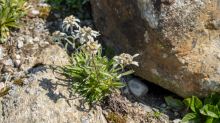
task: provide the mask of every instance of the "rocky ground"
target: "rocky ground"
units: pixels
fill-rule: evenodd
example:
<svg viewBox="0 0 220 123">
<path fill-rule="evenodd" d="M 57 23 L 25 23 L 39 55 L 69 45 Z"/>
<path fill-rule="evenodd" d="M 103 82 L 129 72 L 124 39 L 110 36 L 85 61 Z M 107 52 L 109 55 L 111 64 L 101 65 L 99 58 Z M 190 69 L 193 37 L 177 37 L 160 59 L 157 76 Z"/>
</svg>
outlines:
<svg viewBox="0 0 220 123">
<path fill-rule="evenodd" d="M 172 96 L 179 99 L 176 95 L 153 84 L 132 75 L 125 78 L 121 78 L 121 80 L 126 86 L 120 90 L 121 94 L 115 93 L 115 95 L 101 101 L 101 103 L 92 106 L 87 105 L 83 106 L 84 99 L 81 98 L 80 94 L 72 95 L 71 90 L 72 87 L 68 81 L 64 80 L 64 76 L 56 70 L 56 66 L 63 66 L 70 63 L 64 57 L 66 54 L 61 47 L 56 44 L 49 42 L 53 31 L 58 30 L 62 31 L 62 21 L 65 17 L 65 11 L 57 11 L 56 5 L 50 5 L 41 1 L 28 0 L 32 6 L 26 16 L 23 19 L 16 21 L 28 23 L 26 26 L 21 26 L 19 30 L 13 30 L 8 41 L 0 45 L 0 59 L 1 79 L 0 87 L 1 91 L 0 96 L 0 101 L 1 105 L 0 112 L 0 122 L 15 122 L 19 123 L 34 122 L 51 122 L 55 123 L 59 122 L 78 123 L 98 123 L 117 122 L 136 123 L 140 122 L 145 123 L 179 123 L 184 115 L 188 112 L 184 110 L 177 110 L 170 107 L 158 116 L 154 113 L 163 111 L 167 106 L 164 100 L 164 96 Z M 147 85 L 142 94 L 137 98 L 131 94 L 131 90 L 135 93 L 139 93 L 140 91 L 138 86 L 131 86 L 128 88 L 127 83 L 138 83 Z M 92 20 L 83 20 L 82 25 L 89 26 L 94 28 Z M 74 52 L 72 48 L 68 46 L 68 53 Z M 106 53 L 107 48 L 105 46 L 102 51 Z M 35 15 L 36 10 L 41 13 Z M 44 9 L 48 7 L 51 9 Z"/>
</svg>

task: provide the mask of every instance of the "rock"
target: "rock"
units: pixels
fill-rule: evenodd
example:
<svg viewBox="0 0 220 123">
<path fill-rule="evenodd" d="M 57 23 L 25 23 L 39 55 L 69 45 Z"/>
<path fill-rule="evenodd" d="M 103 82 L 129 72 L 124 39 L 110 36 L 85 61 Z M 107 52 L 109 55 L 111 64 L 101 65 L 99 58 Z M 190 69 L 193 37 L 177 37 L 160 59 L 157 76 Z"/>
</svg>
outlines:
<svg viewBox="0 0 220 123">
<path fill-rule="evenodd" d="M 38 42 L 41 40 L 37 37 L 36 36 L 33 40 L 33 41 Z"/>
<path fill-rule="evenodd" d="M 51 26 L 52 26 L 53 22 L 49 22 L 46 24 L 46 28 L 47 28 Z"/>
<path fill-rule="evenodd" d="M 178 112 L 174 112 L 174 116 L 178 116 L 180 114 Z"/>
<path fill-rule="evenodd" d="M 37 10 L 33 10 L 30 12 L 34 15 L 38 15 L 39 13 L 39 11 Z"/>
<path fill-rule="evenodd" d="M 2 90 L 5 86 L 3 82 L 0 82 L 0 90 Z"/>
<path fill-rule="evenodd" d="M 33 38 L 31 37 L 30 38 L 29 37 L 27 41 L 29 44 L 33 44 Z"/>
<path fill-rule="evenodd" d="M 23 41 L 19 40 L 17 41 L 18 43 L 18 47 L 19 49 L 23 47 L 24 44 Z"/>
<path fill-rule="evenodd" d="M 38 44 L 34 44 L 33 46 L 34 47 L 30 49 L 34 50 L 38 49 Z"/>
<path fill-rule="evenodd" d="M 20 59 L 20 55 L 16 54 L 18 55 L 15 55 L 15 57 L 18 61 Z"/>
<path fill-rule="evenodd" d="M 60 18 L 60 14 L 56 13 L 54 13 L 54 15 L 56 18 Z"/>
<path fill-rule="evenodd" d="M 49 4 L 44 3 L 40 3 L 36 6 L 44 8 L 49 6 L 47 5 Z"/>
<path fill-rule="evenodd" d="M 21 36 L 17 38 L 19 39 L 17 40 L 24 41 L 24 37 Z"/>
<path fill-rule="evenodd" d="M 164 103 L 159 106 L 162 108 L 166 108 L 167 104 L 166 106 L 166 103 Z"/>
<path fill-rule="evenodd" d="M 0 60 L 2 60 L 4 56 L 3 49 L 3 47 L 0 47 Z"/>
<path fill-rule="evenodd" d="M 149 113 L 153 111 L 151 107 L 141 103 L 140 104 L 144 109 L 145 111 Z"/>
<path fill-rule="evenodd" d="M 41 63 L 49 65 L 56 65 L 65 64 L 69 64 L 68 59 L 64 58 L 65 55 L 66 57 L 66 52 L 61 48 L 57 45 L 49 45 L 48 47 L 43 50 L 37 55 L 34 57 L 29 57 L 28 62 L 29 60 L 28 64 L 22 64 L 21 66 L 21 70 L 25 71 L 31 68 L 37 63 Z"/>
<path fill-rule="evenodd" d="M 129 92 L 128 88 L 125 88 L 124 91 L 125 94 L 128 94 Z"/>
<path fill-rule="evenodd" d="M 41 41 L 40 40 L 40 45 L 41 47 L 45 47 L 45 46 L 49 45 L 49 42 Z"/>
<path fill-rule="evenodd" d="M 22 122 L 26 123 L 27 122 L 46 122 L 44 121 L 56 123 L 60 122 L 77 123 L 83 122 L 92 123 L 92 122 L 97 123 L 107 123 L 106 119 L 102 113 L 102 107 L 94 105 L 90 109 L 89 105 L 80 106 L 80 101 L 82 98 L 77 94 L 74 95 L 74 97 L 69 95 L 72 92 L 69 91 L 67 86 L 63 86 L 66 82 L 62 80 L 65 79 L 65 76 L 61 74 L 58 70 L 51 67 L 51 65 L 47 65 L 45 71 L 40 71 L 34 74 L 28 75 L 27 78 L 22 79 L 22 82 L 25 82 L 23 86 L 18 86 L 12 85 L 11 89 L 7 95 L 0 101 L 1 105 L 0 112 L 4 112 L 4 114 L 0 120 L 4 123 L 14 122 L 18 123 Z M 41 53 L 50 53 L 56 49 L 59 51 L 56 53 L 63 57 L 58 58 L 60 60 L 64 60 L 63 58 L 65 52 L 60 48 L 54 47 L 50 47 L 53 49 L 47 48 Z M 62 66 L 67 65 L 68 62 L 55 62 L 57 65 Z M 34 83 L 30 83 L 31 79 L 38 79 Z M 46 59 L 40 57 L 38 59 Z M 41 56 L 46 56 L 44 55 L 38 54 Z M 78 97 L 80 98 L 73 98 Z"/>
<path fill-rule="evenodd" d="M 8 75 L 8 72 L 7 75 L 6 73 L 2 79 L 4 81 L 6 81 L 6 78 L 8 82 L 10 82 L 12 77 L 11 75 Z"/>
<path fill-rule="evenodd" d="M 181 123 L 181 119 L 176 119 L 172 121 L 174 122 L 172 123 Z"/>
<path fill-rule="evenodd" d="M 29 82 L 27 78 L 24 78 L 21 80 L 24 85 L 27 85 Z"/>
<path fill-rule="evenodd" d="M 135 79 L 133 79 L 128 82 L 131 92 L 138 97 L 141 97 L 145 95 L 148 91 L 148 87 L 143 83 L 137 79 L 133 78 Z"/>
<path fill-rule="evenodd" d="M 15 60 L 15 66 L 19 67 L 18 66 L 20 65 L 21 61 L 22 60 Z"/>
<path fill-rule="evenodd" d="M 26 40 L 30 39 L 29 38 L 29 35 L 23 35 L 23 39 Z"/>
<path fill-rule="evenodd" d="M 9 59 L 5 61 L 4 64 L 9 66 L 13 66 L 13 63 L 12 59 Z"/>
<path fill-rule="evenodd" d="M 200 98 L 210 97 L 211 93 L 220 94 L 219 82 L 220 78 L 219 66 L 220 62 L 217 57 L 220 53 L 219 34 L 220 11 L 215 11 L 219 9 L 219 4 L 218 0 L 186 0 L 188 1 L 180 0 L 163 0 L 166 2 L 157 2 L 161 0 L 135 0 L 129 1 L 123 0 L 104 2 L 106 1 L 95 0 L 91 0 L 94 22 L 96 26 L 97 30 L 101 32 L 105 44 L 111 46 L 113 40 L 115 44 L 113 48 L 116 54 L 124 53 L 128 53 L 132 55 L 138 53 L 141 55 L 137 57 L 134 60 L 139 62 L 140 67 L 138 67 L 131 65 L 127 67 L 134 69 L 136 75 L 173 92 L 184 98 L 192 97 L 192 95 L 196 96 Z"/>
</svg>

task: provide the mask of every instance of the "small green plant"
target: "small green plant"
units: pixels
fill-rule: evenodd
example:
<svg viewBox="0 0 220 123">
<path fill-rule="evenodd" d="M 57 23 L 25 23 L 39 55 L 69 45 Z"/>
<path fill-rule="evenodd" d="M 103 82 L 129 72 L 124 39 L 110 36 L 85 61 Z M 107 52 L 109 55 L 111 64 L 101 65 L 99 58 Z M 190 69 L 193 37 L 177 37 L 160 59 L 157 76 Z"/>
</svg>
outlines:
<svg viewBox="0 0 220 123">
<path fill-rule="evenodd" d="M 6 40 L 8 35 L 10 31 L 9 28 L 10 27 L 18 28 L 18 26 L 22 25 L 26 25 L 24 24 L 15 24 L 14 21 L 21 18 L 22 17 L 28 12 L 26 11 L 30 6 L 26 5 L 28 4 L 22 0 L 0 0 L 0 23 L 1 39 L 2 44 L 5 38 Z"/>
<path fill-rule="evenodd" d="M 168 105 L 165 109 L 160 112 L 156 110 L 156 112 L 154 114 L 155 117 L 160 118 L 160 116 L 168 107 Z"/>
<path fill-rule="evenodd" d="M 194 96 L 191 97 L 193 98 L 187 98 L 183 100 L 183 102 L 187 108 L 188 109 L 190 108 L 193 113 L 189 113 L 183 117 L 181 123 L 204 123 L 202 122 L 211 123 L 220 123 L 220 96 L 215 94 L 212 94 L 210 98 L 206 98 L 203 100 L 201 100 Z M 169 102 L 170 100 L 166 103 L 173 105 L 171 104 L 180 104 L 180 102 L 183 103 L 179 100 L 177 100 L 173 99 L 174 102 Z M 181 106 L 179 105 L 178 107 L 180 108 Z M 181 105 L 183 105 L 182 103 Z M 179 102 L 176 102 L 177 101 Z"/>
<path fill-rule="evenodd" d="M 125 66 L 132 64 L 138 66 L 138 62 L 134 61 L 132 59 L 140 54 L 136 54 L 133 56 L 124 53 L 119 56 L 115 56 L 112 60 L 108 61 L 108 58 L 105 56 L 101 57 L 102 51 L 101 44 L 98 44 L 98 41 L 94 41 L 95 37 L 100 35 L 99 32 L 93 30 L 89 27 L 84 27 L 82 28 L 76 23 L 81 21 L 73 16 L 71 16 L 64 19 L 62 27 L 66 32 L 70 28 L 72 36 L 68 36 L 64 33 L 59 31 L 54 32 L 51 40 L 53 41 L 55 40 L 62 44 L 62 40 L 66 40 L 67 42 L 65 45 L 64 50 L 67 51 L 67 44 L 71 44 L 73 48 L 75 48 L 76 53 L 71 55 L 72 56 L 68 58 L 71 65 L 67 65 L 64 67 L 59 67 L 57 68 L 69 76 L 65 79 L 74 80 L 78 80 L 71 83 L 74 85 L 73 93 L 82 93 L 82 96 L 87 98 L 87 103 L 91 103 L 94 101 L 99 102 L 100 98 L 105 98 L 107 94 L 113 95 L 112 89 L 115 89 L 117 92 L 117 88 L 125 87 L 123 83 L 119 82 L 121 76 L 125 76 L 126 75 L 131 74 L 135 71 L 131 70 L 123 73 Z M 76 45 L 75 39 L 79 39 L 79 40 L 82 45 L 76 50 L 75 43 Z M 80 30 L 75 30 L 76 34 L 73 33 L 73 26 L 78 27 Z M 119 65 L 121 66 L 118 69 L 117 66 Z M 116 72 L 119 71 L 119 73 Z"/>
</svg>

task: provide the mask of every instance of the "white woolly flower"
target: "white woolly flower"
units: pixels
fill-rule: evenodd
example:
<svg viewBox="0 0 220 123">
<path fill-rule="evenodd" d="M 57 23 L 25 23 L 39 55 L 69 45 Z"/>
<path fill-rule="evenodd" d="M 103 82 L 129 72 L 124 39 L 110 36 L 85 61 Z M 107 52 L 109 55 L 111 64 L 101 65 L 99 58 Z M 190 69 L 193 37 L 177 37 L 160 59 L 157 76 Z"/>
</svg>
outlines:
<svg viewBox="0 0 220 123">
<path fill-rule="evenodd" d="M 52 35 L 51 41 L 57 40 L 57 41 L 61 42 L 61 38 L 62 40 L 66 35 L 66 34 L 59 31 L 55 31 Z"/>
<path fill-rule="evenodd" d="M 127 65 L 132 64 L 138 66 L 139 66 L 138 63 L 139 62 L 133 61 L 133 58 L 138 56 L 140 54 L 136 54 L 132 56 L 129 54 L 122 53 L 120 56 L 115 56 L 114 55 L 113 60 L 115 60 L 117 63 L 113 65 L 113 70 L 118 64 Z"/>
<path fill-rule="evenodd" d="M 63 22 L 63 25 L 62 25 L 63 30 L 66 29 L 66 31 L 68 31 L 69 27 L 73 27 L 73 26 L 76 26 L 77 28 L 80 28 L 80 27 L 77 22 L 80 22 L 80 20 L 75 18 L 73 15 L 70 16 L 65 18 Z M 63 28 L 64 27 L 64 28 Z"/>
<path fill-rule="evenodd" d="M 75 38 L 79 38 L 80 39 L 80 43 L 83 44 L 88 38 L 88 41 L 92 41 L 95 39 L 93 37 L 97 38 L 95 37 L 100 35 L 99 32 L 93 30 L 89 27 L 85 27 L 85 25 L 83 28 L 79 28 L 79 30 L 76 30 L 74 31 L 78 33 L 76 34 Z"/>
<path fill-rule="evenodd" d="M 84 52 L 86 52 L 90 54 L 96 54 L 101 46 L 102 45 L 98 44 L 98 41 L 88 41 L 86 44 L 85 43 L 83 48 Z"/>
</svg>

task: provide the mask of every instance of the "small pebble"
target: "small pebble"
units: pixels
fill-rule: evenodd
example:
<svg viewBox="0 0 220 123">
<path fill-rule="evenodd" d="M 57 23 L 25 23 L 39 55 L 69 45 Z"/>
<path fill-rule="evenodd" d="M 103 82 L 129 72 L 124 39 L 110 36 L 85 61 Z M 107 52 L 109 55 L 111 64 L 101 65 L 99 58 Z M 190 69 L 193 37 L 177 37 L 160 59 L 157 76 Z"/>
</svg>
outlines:
<svg viewBox="0 0 220 123">
<path fill-rule="evenodd" d="M 20 59 L 20 55 L 16 55 L 15 57 L 18 61 Z"/>
<path fill-rule="evenodd" d="M 36 36 L 33 40 L 33 41 L 38 42 L 41 40 L 37 37 Z"/>
</svg>

